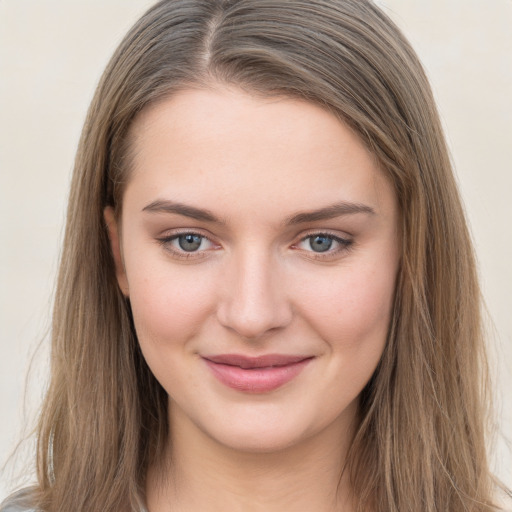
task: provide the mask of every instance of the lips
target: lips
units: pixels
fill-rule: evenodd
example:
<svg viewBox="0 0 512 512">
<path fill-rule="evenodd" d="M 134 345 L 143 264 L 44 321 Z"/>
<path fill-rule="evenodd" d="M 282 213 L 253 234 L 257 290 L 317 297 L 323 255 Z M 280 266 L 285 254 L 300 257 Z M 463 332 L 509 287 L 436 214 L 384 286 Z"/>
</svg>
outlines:
<svg viewBox="0 0 512 512">
<path fill-rule="evenodd" d="M 313 357 L 294 355 L 271 354 L 255 357 L 249 357 L 237 354 L 223 354 L 212 356 L 204 356 L 203 359 L 214 375 L 222 384 L 239 391 L 251 393 L 265 393 L 277 389 L 293 379 L 309 364 Z"/>
</svg>

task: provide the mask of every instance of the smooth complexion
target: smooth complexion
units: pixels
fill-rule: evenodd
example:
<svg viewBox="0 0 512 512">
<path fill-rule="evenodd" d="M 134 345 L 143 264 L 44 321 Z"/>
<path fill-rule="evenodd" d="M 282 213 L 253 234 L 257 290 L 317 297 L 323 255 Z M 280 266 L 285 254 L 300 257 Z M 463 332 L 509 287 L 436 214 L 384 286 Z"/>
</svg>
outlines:
<svg viewBox="0 0 512 512">
<path fill-rule="evenodd" d="M 398 212 L 394 190 L 357 136 L 330 113 L 308 102 L 287 98 L 263 99 L 221 87 L 206 90 L 185 90 L 141 112 L 131 131 L 133 161 L 118 224 L 110 207 L 106 211 L 120 288 L 130 301 L 139 342 L 149 367 L 168 394 L 171 431 L 172 486 L 163 471 L 152 467 L 148 480 L 148 505 L 151 512 L 181 511 L 242 510 L 331 511 L 347 505 L 349 490 L 343 482 L 337 495 L 336 489 L 356 420 L 358 396 L 374 372 L 386 343 L 399 261 Z"/>
</svg>

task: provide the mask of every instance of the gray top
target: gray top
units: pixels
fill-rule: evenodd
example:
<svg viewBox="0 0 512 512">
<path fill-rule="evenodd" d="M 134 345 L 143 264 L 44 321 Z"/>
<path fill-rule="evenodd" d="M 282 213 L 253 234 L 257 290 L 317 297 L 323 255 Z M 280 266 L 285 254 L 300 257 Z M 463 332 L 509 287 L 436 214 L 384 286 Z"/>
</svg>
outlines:
<svg viewBox="0 0 512 512">
<path fill-rule="evenodd" d="M 26 508 L 25 506 L 8 501 L 3 504 L 2 503 L 2 508 L 0 508 L 0 512 L 37 512 L 35 509 L 31 508 Z"/>
<path fill-rule="evenodd" d="M 33 488 L 26 488 L 12 494 L 0 503 L 0 512 L 42 512 L 33 507 L 33 501 L 32 496 Z M 144 507 L 140 512 L 147 512 Z"/>
<path fill-rule="evenodd" d="M 31 491 L 30 487 L 17 492 L 13 494 L 4 500 L 0 505 L 0 512 L 37 512 L 35 508 L 32 507 Z"/>
</svg>

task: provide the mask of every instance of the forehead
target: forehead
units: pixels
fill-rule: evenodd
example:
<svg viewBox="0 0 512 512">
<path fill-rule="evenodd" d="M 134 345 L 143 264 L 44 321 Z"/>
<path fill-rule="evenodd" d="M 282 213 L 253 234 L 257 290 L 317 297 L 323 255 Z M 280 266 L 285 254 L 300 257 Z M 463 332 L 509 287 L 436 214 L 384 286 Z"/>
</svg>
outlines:
<svg viewBox="0 0 512 512">
<path fill-rule="evenodd" d="M 390 187 L 372 156 L 357 135 L 328 111 L 303 100 L 279 97 L 259 98 L 235 89 L 193 90 L 182 91 L 145 110 L 135 122 L 131 133 L 133 161 L 125 199 L 136 196 L 147 201 L 168 197 L 180 202 L 231 205 L 233 209 L 262 208 L 284 215 L 287 210 L 313 208 L 342 200 L 370 203 L 374 208 L 385 199 L 392 202 Z"/>
</svg>

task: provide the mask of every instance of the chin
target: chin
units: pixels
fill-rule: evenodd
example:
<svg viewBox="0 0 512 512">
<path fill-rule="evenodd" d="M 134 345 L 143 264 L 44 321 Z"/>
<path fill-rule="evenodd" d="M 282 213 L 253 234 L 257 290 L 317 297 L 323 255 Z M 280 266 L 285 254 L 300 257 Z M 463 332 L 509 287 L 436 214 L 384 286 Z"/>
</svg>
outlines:
<svg viewBox="0 0 512 512">
<path fill-rule="evenodd" d="M 241 407 L 231 411 L 229 407 L 223 408 L 224 414 L 213 421 L 204 422 L 204 416 L 196 421 L 191 417 L 193 424 L 188 427 L 198 428 L 208 439 L 218 445 L 241 453 L 266 454 L 280 452 L 292 448 L 299 448 L 312 442 L 316 439 L 327 439 L 327 443 L 334 442 L 347 436 L 347 430 L 353 423 L 354 413 L 357 406 L 356 400 L 341 412 L 337 410 L 320 411 L 315 409 L 309 410 L 300 410 L 300 407 L 287 408 L 282 404 L 263 404 Z"/>
<path fill-rule="evenodd" d="M 243 431 L 238 431 L 215 436 L 214 440 L 224 447 L 241 453 L 254 454 L 265 454 L 276 453 L 301 444 L 308 436 L 304 433 L 291 432 L 281 429 L 267 430 L 260 429 L 257 431 L 249 428 Z"/>
</svg>

